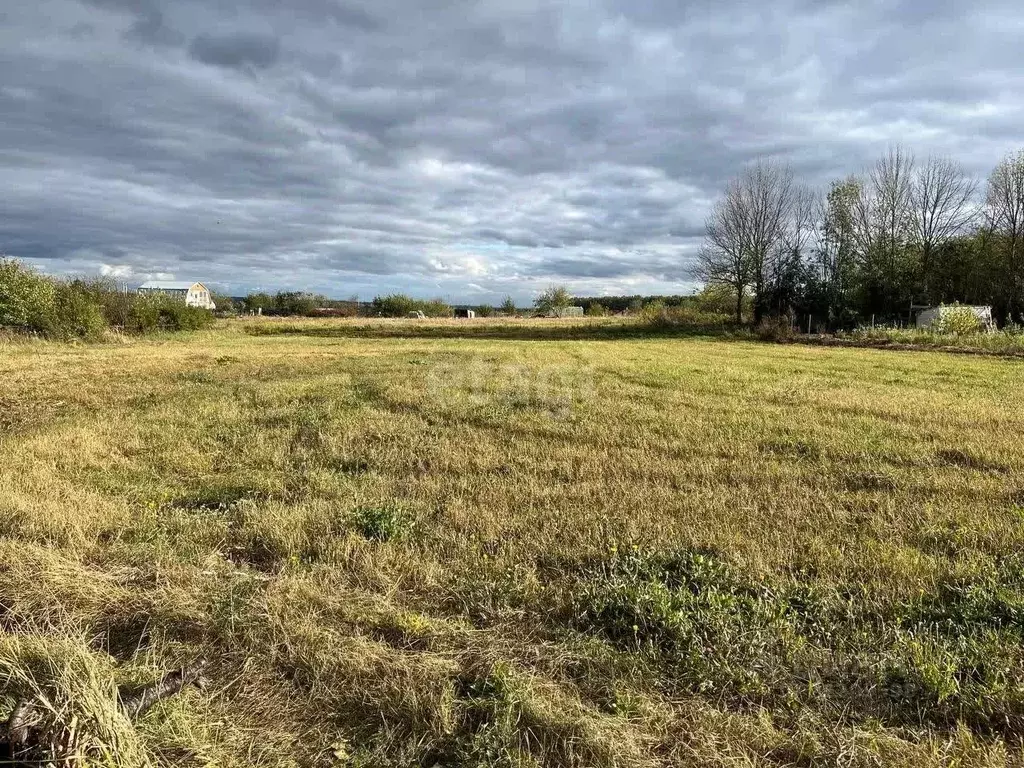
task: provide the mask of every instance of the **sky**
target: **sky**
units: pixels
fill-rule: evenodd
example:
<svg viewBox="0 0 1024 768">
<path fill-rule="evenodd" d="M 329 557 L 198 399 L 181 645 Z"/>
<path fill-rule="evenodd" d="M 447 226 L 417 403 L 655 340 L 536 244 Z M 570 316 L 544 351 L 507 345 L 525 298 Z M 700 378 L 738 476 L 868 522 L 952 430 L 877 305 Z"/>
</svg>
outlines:
<svg viewBox="0 0 1024 768">
<path fill-rule="evenodd" d="M 53 274 L 106 274 L 133 285 L 148 279 L 196 279 L 237 296 L 253 290 L 311 290 L 339 298 L 401 292 L 465 303 L 497 303 L 507 294 L 524 303 L 549 285 L 563 284 L 579 295 L 690 292 L 690 270 L 708 212 L 729 178 L 762 156 L 790 164 L 804 183 L 824 187 L 831 179 L 862 170 L 895 142 L 919 155 L 951 155 L 983 179 L 1002 156 L 1024 144 L 1024 17 L 1017 0 L 856 0 L 720 0 L 246 0 L 9 0 L 0 3 L 0 251 Z"/>
</svg>

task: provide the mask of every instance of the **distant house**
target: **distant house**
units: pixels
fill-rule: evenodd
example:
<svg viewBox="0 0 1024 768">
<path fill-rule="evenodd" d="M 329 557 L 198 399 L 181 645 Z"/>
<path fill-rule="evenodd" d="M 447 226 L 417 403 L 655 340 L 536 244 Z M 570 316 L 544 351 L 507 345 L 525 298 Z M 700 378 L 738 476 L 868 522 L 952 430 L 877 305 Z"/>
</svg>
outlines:
<svg viewBox="0 0 1024 768">
<path fill-rule="evenodd" d="M 952 305 L 929 308 L 918 313 L 916 320 L 916 327 L 923 329 L 931 328 L 948 312 L 956 310 L 968 310 L 976 316 L 981 326 L 987 330 L 995 327 L 992 314 L 992 308 L 988 306 Z"/>
<path fill-rule="evenodd" d="M 140 286 L 138 290 L 138 294 L 163 294 L 184 302 L 188 306 L 197 307 L 210 310 L 215 310 L 216 306 L 212 299 L 210 292 L 202 283 L 183 281 L 149 281 Z"/>
<path fill-rule="evenodd" d="M 457 318 L 472 319 L 476 317 L 476 314 L 474 310 L 466 308 L 456 308 L 454 311 L 454 316 Z"/>
</svg>

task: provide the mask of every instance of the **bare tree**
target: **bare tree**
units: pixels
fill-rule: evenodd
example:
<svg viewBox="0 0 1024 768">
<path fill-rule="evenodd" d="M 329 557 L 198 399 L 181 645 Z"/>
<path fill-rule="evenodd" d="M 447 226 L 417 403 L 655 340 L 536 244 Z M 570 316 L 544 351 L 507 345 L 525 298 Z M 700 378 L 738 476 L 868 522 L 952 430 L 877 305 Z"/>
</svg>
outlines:
<svg viewBox="0 0 1024 768">
<path fill-rule="evenodd" d="M 814 190 L 805 186 L 795 186 L 792 190 L 788 219 L 785 223 L 782 235 L 782 249 L 802 258 L 806 251 L 817 229 L 817 223 L 820 210 L 819 194 Z"/>
<path fill-rule="evenodd" d="M 1008 308 L 1012 321 L 1020 320 L 1021 265 L 1024 260 L 1024 149 L 1003 159 L 989 177 L 986 199 L 988 223 L 1002 250 L 1002 261 L 1007 282 Z"/>
<path fill-rule="evenodd" d="M 740 184 L 746 204 L 748 222 L 746 247 L 751 268 L 751 278 L 754 297 L 754 323 L 758 323 L 764 315 L 769 288 L 771 256 L 784 244 L 792 210 L 795 189 L 793 174 L 790 168 L 768 161 L 760 161 L 740 178 Z"/>
<path fill-rule="evenodd" d="M 913 216 L 913 177 L 914 157 L 901 147 L 897 146 L 890 149 L 884 157 L 877 162 L 869 177 L 875 200 L 876 231 L 879 243 L 885 255 L 890 274 L 894 276 L 900 249 L 911 239 Z"/>
<path fill-rule="evenodd" d="M 904 258 L 914 233 L 913 156 L 899 145 L 888 151 L 869 172 L 866 183 L 860 186 L 858 194 L 851 207 L 853 230 L 861 265 L 879 290 L 883 308 L 888 312 L 896 311 L 901 290 L 905 281 Z"/>
<path fill-rule="evenodd" d="M 918 168 L 913 178 L 912 195 L 914 234 L 921 249 L 921 270 L 925 295 L 929 297 L 936 251 L 962 233 L 977 216 L 977 210 L 973 202 L 978 185 L 977 180 L 969 176 L 961 164 L 949 158 L 930 156 L 925 163 Z"/>
<path fill-rule="evenodd" d="M 851 177 L 851 181 L 856 180 L 856 187 L 850 187 L 856 194 L 849 200 L 849 213 L 852 239 L 855 244 L 855 254 L 861 266 L 865 266 L 869 260 L 871 254 L 875 252 L 878 235 L 878 228 L 876 222 L 876 209 L 871 187 L 866 183 L 862 177 Z"/>
<path fill-rule="evenodd" d="M 750 282 L 749 266 L 745 246 L 746 238 L 745 229 L 747 225 L 742 189 L 738 180 L 729 182 L 724 198 L 716 202 L 706 222 L 706 236 L 701 248 L 694 271 L 694 275 L 708 283 L 728 286 L 736 293 L 736 322 L 741 324 L 744 297 Z"/>
<path fill-rule="evenodd" d="M 794 185 L 792 170 L 770 161 L 760 161 L 729 183 L 724 198 L 716 203 L 706 223 L 706 239 L 698 258 L 695 273 L 707 282 L 728 285 L 735 291 L 737 322 L 741 322 L 743 298 L 748 287 L 753 291 L 755 307 L 755 323 L 762 318 L 770 283 L 772 259 L 784 243 L 793 205 Z"/>
<path fill-rule="evenodd" d="M 781 314 L 790 309 L 797 300 L 811 243 L 817 231 L 817 218 L 819 214 L 818 195 L 809 187 L 793 185 L 780 240 L 771 258 L 769 271 L 771 300 L 775 311 Z"/>
</svg>

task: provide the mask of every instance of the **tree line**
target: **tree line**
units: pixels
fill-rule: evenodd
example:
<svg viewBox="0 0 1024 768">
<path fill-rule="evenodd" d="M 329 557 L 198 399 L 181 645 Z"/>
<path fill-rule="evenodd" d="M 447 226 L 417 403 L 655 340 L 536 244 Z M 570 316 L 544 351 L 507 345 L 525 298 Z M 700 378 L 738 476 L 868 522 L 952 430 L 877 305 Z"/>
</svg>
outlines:
<svg viewBox="0 0 1024 768">
<path fill-rule="evenodd" d="M 821 193 L 799 183 L 790 167 L 763 159 L 731 180 L 706 221 L 706 234 L 693 274 L 707 285 L 722 286 L 731 291 L 735 321 L 744 322 L 747 303 L 754 325 L 772 317 L 808 318 L 825 330 L 848 328 L 871 320 L 892 324 L 908 323 L 917 308 L 955 302 L 990 305 L 1000 325 L 1024 322 L 1024 150 L 1003 158 L 983 184 L 951 157 L 930 156 L 920 162 L 905 147 L 893 147 L 865 173 L 835 180 Z"/>
<path fill-rule="evenodd" d="M 429 317 L 453 317 L 455 310 L 453 306 L 441 298 L 420 299 L 403 294 L 376 295 L 371 302 L 360 302 L 356 296 L 345 300 L 331 299 L 321 295 L 304 292 L 281 291 L 275 294 L 256 292 L 237 300 L 221 295 L 213 296 L 219 313 L 232 314 L 237 313 L 279 316 L 328 317 L 382 317 L 401 318 L 418 311 Z M 515 315 L 517 311 L 514 300 L 507 295 L 498 306 L 483 304 L 470 307 L 480 317 L 488 317 L 498 314 Z"/>
<path fill-rule="evenodd" d="M 359 311 L 359 301 L 357 296 L 346 300 L 330 299 L 322 295 L 299 291 L 280 291 L 275 294 L 263 292 L 255 292 L 237 300 L 224 296 L 215 295 L 214 299 L 219 312 L 232 313 L 260 314 L 286 316 L 356 316 Z"/>
</svg>

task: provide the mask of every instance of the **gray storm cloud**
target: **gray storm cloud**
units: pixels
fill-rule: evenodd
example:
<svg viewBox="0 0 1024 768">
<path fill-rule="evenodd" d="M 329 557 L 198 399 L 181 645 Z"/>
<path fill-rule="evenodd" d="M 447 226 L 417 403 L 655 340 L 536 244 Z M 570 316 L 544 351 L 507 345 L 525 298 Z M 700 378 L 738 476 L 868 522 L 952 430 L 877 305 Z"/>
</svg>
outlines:
<svg viewBox="0 0 1024 768">
<path fill-rule="evenodd" d="M 812 185 L 859 170 L 890 143 L 902 141 L 919 153 L 951 153 L 980 175 L 1020 142 L 1020 11 L 1010 2 L 671 2 L 482 0 L 478 2 L 305 0 L 216 3 L 173 0 L 41 0 L 0 9 L 0 250 L 54 272 L 101 271 L 139 281 L 150 275 L 196 276 L 229 290 L 304 288 L 342 296 L 399 290 L 469 301 L 493 301 L 507 292 L 525 300 L 539 288 L 560 281 L 582 293 L 687 291 L 687 267 L 699 244 L 704 215 L 726 180 L 758 155 L 787 160 Z"/>
</svg>

